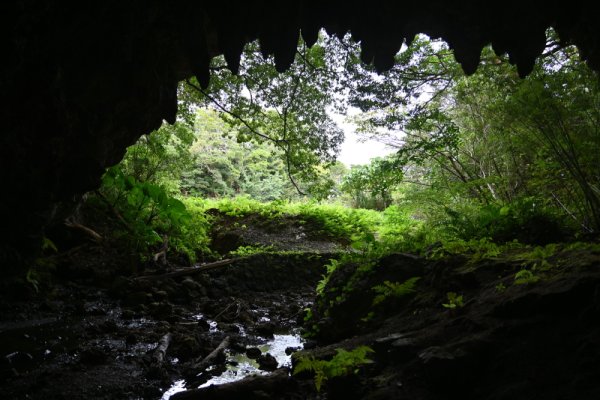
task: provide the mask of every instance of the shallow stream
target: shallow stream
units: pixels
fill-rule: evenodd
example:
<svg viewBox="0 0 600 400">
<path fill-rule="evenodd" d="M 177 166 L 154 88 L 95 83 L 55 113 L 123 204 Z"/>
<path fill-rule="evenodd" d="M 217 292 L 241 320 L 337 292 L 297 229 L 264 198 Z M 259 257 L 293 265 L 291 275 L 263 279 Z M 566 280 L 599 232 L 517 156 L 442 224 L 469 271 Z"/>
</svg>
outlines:
<svg viewBox="0 0 600 400">
<path fill-rule="evenodd" d="M 266 375 L 270 372 L 261 370 L 256 360 L 250 358 L 245 354 L 237 353 L 233 353 L 228 350 L 225 352 L 227 359 L 226 363 L 227 367 L 226 371 L 221 374 L 210 379 L 199 387 L 207 387 L 211 385 L 219 385 L 240 380 L 253 374 Z M 286 334 L 275 334 L 273 338 L 255 346 L 260 349 L 263 354 L 269 353 L 278 361 L 278 367 L 291 366 L 291 355 L 286 354 L 286 348 L 302 348 L 304 341 L 298 333 L 293 332 Z M 161 400 L 167 400 L 176 393 L 186 390 L 185 385 L 185 380 L 177 380 L 173 384 L 163 395 Z"/>
</svg>

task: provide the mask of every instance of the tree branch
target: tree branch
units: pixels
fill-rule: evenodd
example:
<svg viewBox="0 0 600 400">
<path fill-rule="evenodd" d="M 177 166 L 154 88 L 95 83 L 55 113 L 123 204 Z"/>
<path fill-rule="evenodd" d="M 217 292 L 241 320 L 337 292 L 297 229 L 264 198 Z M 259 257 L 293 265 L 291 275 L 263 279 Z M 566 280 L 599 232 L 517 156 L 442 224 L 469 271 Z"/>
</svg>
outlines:
<svg viewBox="0 0 600 400">
<path fill-rule="evenodd" d="M 249 124 L 245 119 L 229 110 L 219 103 L 219 102 L 200 87 L 194 84 L 188 79 L 185 83 L 200 93 L 214 104 L 222 111 L 227 114 L 241 122 L 244 126 L 250 130 L 252 134 L 275 143 L 278 144 L 282 141 L 273 138 L 258 131 Z"/>
</svg>

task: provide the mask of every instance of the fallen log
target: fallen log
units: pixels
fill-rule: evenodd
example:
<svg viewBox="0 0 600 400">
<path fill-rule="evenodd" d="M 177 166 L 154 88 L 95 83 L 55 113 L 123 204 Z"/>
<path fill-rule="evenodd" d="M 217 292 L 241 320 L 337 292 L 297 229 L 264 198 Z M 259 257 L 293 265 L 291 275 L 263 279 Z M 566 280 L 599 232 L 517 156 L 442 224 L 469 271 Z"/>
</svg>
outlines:
<svg viewBox="0 0 600 400">
<path fill-rule="evenodd" d="M 213 318 L 215 321 L 222 315 L 235 305 L 239 306 L 238 307 L 238 312 L 237 312 L 239 315 L 239 311 L 240 305 L 238 301 L 233 301 L 235 302 L 230 303 L 227 307 L 220 312 Z"/>
<path fill-rule="evenodd" d="M 223 266 L 228 265 L 240 260 L 240 258 L 235 259 L 227 259 L 188 268 L 179 269 L 174 271 L 158 275 L 145 275 L 139 276 L 133 279 L 139 280 L 146 279 L 160 279 L 190 275 L 199 273 L 218 268 Z"/>
<path fill-rule="evenodd" d="M 229 345 L 230 341 L 230 337 L 228 335 L 211 353 L 202 359 L 197 360 L 189 367 L 189 371 L 186 372 L 184 376 L 187 382 L 186 385 L 187 388 L 197 387 L 207 381 L 202 375 L 208 368 L 215 365 L 220 362 L 224 361 L 224 356 L 220 361 L 218 359 Z"/>
<path fill-rule="evenodd" d="M 153 360 L 156 365 L 159 365 L 163 363 L 165 357 L 172 338 L 172 333 L 168 333 L 162 337 L 157 347 L 154 352 L 153 356 Z"/>
<path fill-rule="evenodd" d="M 64 221 L 64 225 L 72 229 L 78 230 L 79 231 L 83 233 L 89 237 L 94 241 L 99 243 L 103 242 L 103 237 L 95 231 L 90 228 L 85 226 L 81 224 L 68 219 Z"/>
<path fill-rule="evenodd" d="M 214 361 L 219 355 L 221 353 L 229 346 L 230 341 L 230 337 L 228 336 L 223 339 L 223 340 L 212 352 L 200 361 L 195 363 L 191 368 L 196 371 L 197 371 L 196 375 L 202 372 L 211 365 L 212 365 Z"/>
<path fill-rule="evenodd" d="M 203 388 L 197 389 L 193 389 L 177 393 L 170 397 L 173 400 L 193 400 L 195 399 L 208 400 L 243 399 L 247 400 L 260 399 L 264 399 L 266 393 L 271 398 L 281 398 L 284 393 L 290 393 L 296 390 L 295 380 L 289 376 L 289 369 L 285 368 L 281 368 L 268 375 L 253 375 L 241 380 L 221 385 L 213 385 Z"/>
</svg>

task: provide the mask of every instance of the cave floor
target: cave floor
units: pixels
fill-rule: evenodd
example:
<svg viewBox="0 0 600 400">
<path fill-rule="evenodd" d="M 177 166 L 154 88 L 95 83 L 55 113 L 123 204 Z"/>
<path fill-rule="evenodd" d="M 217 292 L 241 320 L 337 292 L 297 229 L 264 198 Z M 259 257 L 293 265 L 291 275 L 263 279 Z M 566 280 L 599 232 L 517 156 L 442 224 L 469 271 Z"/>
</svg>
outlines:
<svg viewBox="0 0 600 400">
<path fill-rule="evenodd" d="M 283 334 L 292 337 L 290 353 L 298 349 L 300 340 L 297 329 L 306 308 L 312 303 L 318 271 L 307 277 L 291 277 L 289 284 L 264 283 L 265 290 L 258 290 L 265 275 L 273 271 L 262 271 L 263 259 L 245 268 L 224 267 L 227 271 L 170 279 L 134 279 L 118 276 L 108 285 L 96 284 L 98 275 L 87 276 L 76 270 L 63 271 L 55 276 L 50 291 L 38 294 L 27 285 L 13 289 L 22 299 L 3 297 L 0 303 L 2 318 L 0 324 L 1 398 L 14 399 L 166 399 L 164 392 L 176 382 L 187 379 L 190 387 L 196 387 L 236 366 L 231 357 L 216 359 L 200 377 L 192 365 L 210 354 L 226 337 L 230 338 L 227 354 L 244 354 L 247 348 L 263 348 L 263 357 L 269 349 L 264 347 Z M 168 333 L 171 338 L 164 362 L 158 363 L 155 358 L 157 346 Z M 277 367 L 266 360 L 261 360 L 261 368 L 256 361 L 254 371 L 263 374 Z M 247 281 L 254 281 L 254 287 L 248 288 Z M 281 263 L 298 261 L 294 260 L 277 260 Z"/>
<path fill-rule="evenodd" d="M 518 263 L 500 259 L 475 261 L 457 257 L 431 261 L 401 253 L 383 258 L 375 272 L 343 299 L 327 299 L 337 304 L 330 314 L 315 321 L 321 330 L 315 341 L 309 340 L 289 349 L 290 353 L 304 345 L 303 355 L 329 360 L 339 348 L 350 350 L 366 344 L 375 351 L 368 356 L 373 362 L 360 367 L 347 377 L 330 379 L 318 393 L 310 375 L 290 376 L 288 365 L 269 359 L 265 345 L 277 335 L 298 333 L 307 309 L 315 300 L 315 287 L 323 273 L 323 264 L 334 254 L 322 253 L 258 254 L 214 270 L 175 277 L 159 277 L 166 271 L 150 269 L 124 273 L 125 257 L 96 244 L 85 244 L 58 262 L 36 291 L 32 284 L 21 281 L 5 282 L 0 297 L 0 398 L 14 399 L 166 399 L 165 392 L 184 379 L 190 390 L 241 365 L 234 357 L 259 349 L 260 377 L 173 395 L 172 400 L 191 398 L 370 399 L 600 399 L 600 253 L 589 249 L 560 253 L 550 260 L 553 268 L 535 273 L 540 279 L 516 285 L 514 274 L 524 267 Z M 367 316 L 374 282 L 397 281 L 399 272 L 412 275 L 417 267 L 421 275 L 415 295 L 375 308 L 375 315 Z M 224 353 L 199 370 L 197 365 L 227 339 Z M 454 307 L 448 305 L 450 291 L 464 296 L 462 301 Z M 169 343 L 164 359 L 159 359 L 157 350 L 168 335 Z M 342 268 L 339 276 L 331 276 L 332 282 L 345 276 Z"/>
</svg>

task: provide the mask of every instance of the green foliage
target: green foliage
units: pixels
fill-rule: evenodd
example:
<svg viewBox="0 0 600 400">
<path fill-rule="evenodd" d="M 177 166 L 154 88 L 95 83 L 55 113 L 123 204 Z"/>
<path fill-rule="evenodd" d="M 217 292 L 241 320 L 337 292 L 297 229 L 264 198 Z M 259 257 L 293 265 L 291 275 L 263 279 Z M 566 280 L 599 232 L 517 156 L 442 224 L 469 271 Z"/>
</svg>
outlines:
<svg viewBox="0 0 600 400">
<path fill-rule="evenodd" d="M 533 272 L 529 270 L 523 269 L 516 273 L 514 283 L 519 285 L 526 284 L 535 283 L 535 282 L 539 281 L 540 277 L 535 275 Z"/>
<path fill-rule="evenodd" d="M 532 251 L 523 253 L 518 256 L 523 259 L 523 266 L 530 266 L 532 270 L 547 270 L 552 268 L 552 265 L 548 259 L 555 255 L 558 249 L 558 244 L 549 244 L 545 246 L 535 246 Z"/>
<path fill-rule="evenodd" d="M 162 188 L 169 194 L 179 193 L 180 177 L 183 172 L 191 167 L 192 157 L 189 150 L 194 140 L 194 132 L 192 127 L 181 121 L 173 125 L 164 124 L 157 130 L 147 135 L 142 136 L 136 143 L 128 148 L 125 157 L 119 164 L 118 168 L 123 175 L 131 178 L 135 181 L 153 184 Z"/>
<path fill-rule="evenodd" d="M 351 253 L 342 257 L 339 263 L 348 264 L 353 264 L 357 266 L 351 275 L 341 288 L 341 294 L 337 300 L 338 303 L 341 303 L 347 295 L 355 291 L 361 281 L 365 280 L 368 276 L 372 274 L 380 258 L 389 253 L 390 249 L 384 244 L 379 243 L 373 239 L 369 238 L 366 240 L 363 239 L 360 243 L 360 251 L 355 253 Z M 352 244 L 356 246 L 357 242 Z"/>
<path fill-rule="evenodd" d="M 58 251 L 57 247 L 56 246 L 53 241 L 48 238 L 44 236 L 42 240 L 41 248 L 42 252 L 50 252 L 57 253 Z"/>
<path fill-rule="evenodd" d="M 382 285 L 375 285 L 372 289 L 377 295 L 374 299 L 372 304 L 375 306 L 385 301 L 390 298 L 399 298 L 415 292 L 415 288 L 416 284 L 420 277 L 413 277 L 401 283 L 399 282 L 391 282 L 386 280 Z"/>
<path fill-rule="evenodd" d="M 374 158 L 368 165 L 352 166 L 351 170 L 344 177 L 340 186 L 340 190 L 351 197 L 353 207 L 360 208 L 383 210 L 390 206 L 392 202 L 392 190 L 402 181 L 402 171 L 394 167 L 393 159 L 386 159 Z"/>
<path fill-rule="evenodd" d="M 442 304 L 443 307 L 449 309 L 453 309 L 462 308 L 464 305 L 463 296 L 458 294 L 454 292 L 448 292 L 447 294 L 447 298 L 448 302 Z"/>
<path fill-rule="evenodd" d="M 355 209 L 349 209 L 340 205 L 332 204 L 300 203 L 287 208 L 292 214 L 299 215 L 305 220 L 323 227 L 323 232 L 344 241 L 354 242 L 366 236 L 372 235 L 377 226 L 381 220 L 381 215 L 371 210 Z"/>
<path fill-rule="evenodd" d="M 318 283 L 316 289 L 317 295 L 322 295 L 328 283 L 331 276 L 340 265 L 341 264 L 340 260 L 330 259 L 328 264 L 326 266 L 326 273 Z"/>
<path fill-rule="evenodd" d="M 197 104 L 214 107 L 220 111 L 220 117 L 236 131 L 235 136 L 238 142 L 260 144 L 269 142 L 278 149 L 288 177 L 301 190 L 320 198 L 328 195 L 331 183 L 327 176 L 320 173 L 321 165 L 331 165 L 343 139 L 343 133 L 326 111 L 331 107 L 340 108 L 339 94 L 341 87 L 335 78 L 340 62 L 323 49 L 324 39 L 320 38 L 318 43 L 309 48 L 300 40 L 294 62 L 285 72 L 278 72 L 274 58 L 263 56 L 257 40 L 245 46 L 238 73 L 234 75 L 228 68 L 224 57 L 214 57 L 211 63 L 212 73 L 209 87 L 204 91 L 195 79 L 188 80 L 181 88 L 181 97 L 187 104 Z"/>
<path fill-rule="evenodd" d="M 574 242 L 565 246 L 564 250 L 569 251 L 580 251 L 578 250 L 589 251 L 595 253 L 600 253 L 600 244 L 598 243 L 580 242 Z"/>
<path fill-rule="evenodd" d="M 465 202 L 453 209 L 449 207 L 445 209 L 447 216 L 445 223 L 455 236 L 467 240 L 473 238 L 489 238 L 497 242 L 507 242 L 515 239 L 523 243 L 545 243 L 563 238 L 567 229 L 559 216 L 544 205 L 545 201 L 531 197 L 518 199 L 508 204 L 492 204 L 482 205 L 475 202 Z"/>
<path fill-rule="evenodd" d="M 180 187 L 180 174 L 191 166 L 192 158 L 189 151 L 194 139 L 193 129 L 182 121 L 172 126 L 165 124 L 159 129 L 143 137 L 134 145 L 129 147 L 123 160 L 117 165 L 108 169 L 102 179 L 102 187 L 98 191 L 109 207 L 118 213 L 123 231 L 117 234 L 144 258 L 148 256 L 151 249 L 168 241 L 168 248 L 186 255 L 191 263 L 195 260 L 198 253 L 208 253 L 208 222 L 202 208 L 190 201 L 188 207 L 177 197 Z"/>
<path fill-rule="evenodd" d="M 199 109 L 196 114 L 196 119 L 194 127 L 195 140 L 190 149 L 190 153 L 193 160 L 191 167 L 182 172 L 181 181 L 182 191 L 189 195 L 200 196 L 207 198 L 231 197 L 235 196 L 246 195 L 259 201 L 270 201 L 282 198 L 294 198 L 298 195 L 287 175 L 286 167 L 282 158 L 282 151 L 273 144 L 269 142 L 258 143 L 254 142 L 241 142 L 237 140 L 238 129 L 224 121 L 218 112 L 208 109 Z"/>
<path fill-rule="evenodd" d="M 425 246 L 424 229 L 424 221 L 415 217 L 412 213 L 411 207 L 407 206 L 391 205 L 383 211 L 383 219 L 377 230 L 379 239 L 389 247 L 401 251 L 408 251 L 419 252 Z"/>
<path fill-rule="evenodd" d="M 381 215 L 373 210 L 351 209 L 337 204 L 325 204 L 314 202 L 297 202 L 293 203 L 282 201 L 276 201 L 265 203 L 246 197 L 238 197 L 221 199 L 210 203 L 212 207 L 229 216 L 240 217 L 252 214 L 257 214 L 269 219 L 275 219 L 286 215 L 300 217 L 306 224 L 310 223 L 315 227 L 319 227 L 323 235 L 348 243 L 370 234 L 376 229 L 381 219 Z"/>
<path fill-rule="evenodd" d="M 426 202 L 423 213 L 435 228 L 444 227 L 447 234 L 465 240 L 488 237 L 499 243 L 516 239 L 524 243 L 544 244 L 564 240 L 573 233 L 569 224 L 578 223 L 580 230 L 590 232 L 598 229 L 600 218 L 600 196 L 597 169 L 600 144 L 597 133 L 597 122 L 600 118 L 600 85 L 596 75 L 581 60 L 574 47 L 559 47 L 555 32 L 548 31 L 546 56 L 539 59 L 533 72 L 522 80 L 503 55 L 497 55 L 490 49 L 483 49 L 481 66 L 473 76 L 463 76 L 448 47 L 440 41 L 435 45 L 423 35 L 397 56 L 397 65 L 382 76 L 364 74 L 367 67 L 353 65 L 353 76 L 357 77 L 351 91 L 352 103 L 365 112 L 358 117 L 360 128 L 366 137 L 373 137 L 397 149 L 395 167 L 405 180 L 416 186 L 404 185 L 402 189 L 421 193 Z M 421 95 L 424 86 L 431 90 L 427 101 L 413 101 Z M 378 128 L 387 128 L 383 133 L 377 133 Z M 403 132 L 401 138 L 395 132 Z"/>
<path fill-rule="evenodd" d="M 293 370 L 293 375 L 306 371 L 315 373 L 314 381 L 317 391 L 320 391 L 324 383 L 328 380 L 336 377 L 345 376 L 358 373 L 360 366 L 372 363 L 373 361 L 367 358 L 367 355 L 374 352 L 369 346 L 361 346 L 349 351 L 342 349 L 336 349 L 337 354 L 330 360 L 326 361 L 317 359 L 312 356 L 306 357 L 299 354 L 298 361 Z"/>
<path fill-rule="evenodd" d="M 239 257 L 246 257 L 258 254 L 268 253 L 273 251 L 273 246 L 240 246 L 235 250 L 228 253 L 232 256 Z"/>
<path fill-rule="evenodd" d="M 162 241 L 161 237 L 156 229 L 160 226 L 169 230 L 169 228 L 175 229 L 178 224 L 189 217 L 182 202 L 171 197 L 167 193 L 161 186 L 147 182 L 140 182 L 135 177 L 125 174 L 119 165 L 108 169 L 103 178 L 102 193 L 111 200 L 112 206 L 118 209 L 127 223 L 127 227 L 133 231 L 140 246 L 147 247 Z"/>
<path fill-rule="evenodd" d="M 29 283 L 37 294 L 39 291 L 40 280 L 39 275 L 35 269 L 31 268 L 27 271 L 25 278 L 27 283 Z"/>
<path fill-rule="evenodd" d="M 480 239 L 472 239 L 468 241 L 462 240 L 461 239 L 447 240 L 438 243 L 427 255 L 428 258 L 433 259 L 439 259 L 451 255 L 469 255 L 472 261 L 478 261 L 484 259 L 494 258 L 498 256 L 504 251 L 512 248 L 521 247 L 521 245 L 516 241 L 502 245 L 498 245 L 487 238 Z"/>
<path fill-rule="evenodd" d="M 182 198 L 181 200 L 191 218 L 183 220 L 184 223 L 180 224 L 177 233 L 173 238 L 172 243 L 177 251 L 186 255 L 191 262 L 197 261 L 198 256 L 211 256 L 209 232 L 212 224 L 212 217 L 206 214 L 206 204 L 201 199 L 193 198 Z"/>
<path fill-rule="evenodd" d="M 312 308 L 308 307 L 304 309 L 305 314 L 303 319 L 306 323 L 310 322 L 313 318 Z"/>
<path fill-rule="evenodd" d="M 504 283 L 500 282 L 495 287 L 496 291 L 500 293 L 503 293 L 506 289 L 506 285 L 505 287 Z"/>
</svg>

